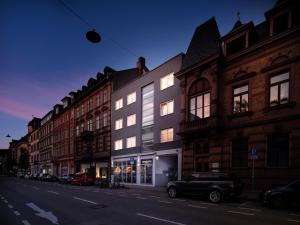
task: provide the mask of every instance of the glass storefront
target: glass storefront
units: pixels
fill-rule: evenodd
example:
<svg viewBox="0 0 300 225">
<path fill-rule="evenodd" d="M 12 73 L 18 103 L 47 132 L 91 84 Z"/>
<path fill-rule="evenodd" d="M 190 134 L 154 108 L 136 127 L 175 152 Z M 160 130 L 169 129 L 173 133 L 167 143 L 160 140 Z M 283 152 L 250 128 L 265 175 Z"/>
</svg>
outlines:
<svg viewBox="0 0 300 225">
<path fill-rule="evenodd" d="M 136 183 L 136 159 L 132 160 L 130 160 L 114 162 L 114 174 L 118 180 L 119 182 L 130 183 Z"/>
<path fill-rule="evenodd" d="M 152 176 L 153 166 L 153 160 L 151 159 L 142 159 L 141 162 L 141 181 L 140 179 L 141 184 L 152 184 L 153 180 Z"/>
</svg>

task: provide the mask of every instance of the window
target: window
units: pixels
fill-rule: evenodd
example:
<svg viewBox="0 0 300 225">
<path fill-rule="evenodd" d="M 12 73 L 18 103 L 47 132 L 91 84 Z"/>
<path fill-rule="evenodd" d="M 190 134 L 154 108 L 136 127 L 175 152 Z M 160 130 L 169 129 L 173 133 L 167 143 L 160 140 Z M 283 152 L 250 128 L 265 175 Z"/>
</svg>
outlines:
<svg viewBox="0 0 300 225">
<path fill-rule="evenodd" d="M 103 115 L 103 127 L 106 127 L 107 125 L 107 112 L 104 112 Z"/>
<path fill-rule="evenodd" d="M 127 105 L 134 103 L 136 100 L 136 92 L 134 92 L 127 95 Z"/>
<path fill-rule="evenodd" d="M 160 115 L 163 116 L 170 114 L 174 112 L 174 100 L 170 100 L 172 101 L 165 102 L 160 104 Z"/>
<path fill-rule="evenodd" d="M 273 34 L 277 34 L 283 31 L 288 29 L 289 23 L 289 13 L 287 12 L 285 13 L 284 13 L 274 18 L 273 23 Z"/>
<path fill-rule="evenodd" d="M 133 115 L 127 116 L 127 126 L 131 126 L 136 124 L 136 114 L 131 114 Z"/>
<path fill-rule="evenodd" d="M 105 88 L 103 91 L 103 103 L 106 103 L 107 101 L 107 91 Z"/>
<path fill-rule="evenodd" d="M 87 129 L 88 131 L 92 131 L 93 130 L 92 123 L 92 119 L 91 119 L 87 121 Z"/>
<path fill-rule="evenodd" d="M 248 139 L 246 138 L 239 138 L 232 141 L 232 167 L 247 167 L 248 165 Z"/>
<path fill-rule="evenodd" d="M 120 99 L 115 102 L 115 110 L 121 109 L 123 106 L 123 98 Z"/>
<path fill-rule="evenodd" d="M 248 111 L 248 85 L 245 85 L 240 87 L 234 88 L 233 93 L 233 113 L 239 113 Z"/>
<path fill-rule="evenodd" d="M 80 116 L 80 108 L 78 108 L 80 107 L 76 108 L 76 118 L 79 118 Z"/>
<path fill-rule="evenodd" d="M 174 85 L 174 73 L 171 73 L 165 76 L 160 79 L 160 90 L 163 90 L 169 87 Z"/>
<path fill-rule="evenodd" d="M 174 132 L 173 128 L 168 128 L 170 129 L 161 130 L 161 143 L 173 141 L 174 137 Z"/>
<path fill-rule="evenodd" d="M 100 127 L 100 118 L 98 114 L 96 117 L 96 129 L 99 129 Z"/>
<path fill-rule="evenodd" d="M 289 161 L 289 135 L 287 134 L 276 134 L 268 136 L 267 147 L 267 165 L 270 167 L 288 167 Z"/>
<path fill-rule="evenodd" d="M 231 41 L 226 44 L 226 55 L 228 56 L 240 51 L 246 48 L 246 34 L 243 35 Z"/>
<path fill-rule="evenodd" d="M 115 130 L 118 130 L 123 128 L 123 119 L 122 118 L 115 121 Z"/>
<path fill-rule="evenodd" d="M 87 112 L 91 111 L 93 107 L 93 103 L 92 98 L 90 98 L 87 103 Z"/>
<path fill-rule="evenodd" d="M 81 132 L 85 131 L 84 130 L 84 123 L 82 123 L 81 126 Z"/>
<path fill-rule="evenodd" d="M 193 121 L 194 120 L 199 119 L 206 118 L 210 116 L 210 87 L 208 81 L 205 79 L 201 79 L 197 81 L 191 86 L 191 87 L 189 91 L 189 120 Z"/>
<path fill-rule="evenodd" d="M 96 107 L 100 106 L 100 95 L 98 93 L 96 96 Z"/>
<path fill-rule="evenodd" d="M 123 149 L 123 140 L 121 139 L 117 140 L 116 139 L 114 148 L 115 150 L 119 150 Z"/>
<path fill-rule="evenodd" d="M 127 138 L 127 148 L 137 147 L 136 146 L 136 136 L 131 137 Z"/>
<path fill-rule="evenodd" d="M 81 108 L 81 115 L 85 114 L 84 113 L 84 105 L 82 103 Z"/>
<path fill-rule="evenodd" d="M 154 85 L 153 83 L 143 87 L 142 92 L 142 127 L 146 127 L 154 124 Z"/>
<path fill-rule="evenodd" d="M 284 74 L 277 75 L 270 78 L 270 106 L 276 106 L 282 104 L 288 103 L 289 101 L 289 73 L 282 73 Z"/>
</svg>

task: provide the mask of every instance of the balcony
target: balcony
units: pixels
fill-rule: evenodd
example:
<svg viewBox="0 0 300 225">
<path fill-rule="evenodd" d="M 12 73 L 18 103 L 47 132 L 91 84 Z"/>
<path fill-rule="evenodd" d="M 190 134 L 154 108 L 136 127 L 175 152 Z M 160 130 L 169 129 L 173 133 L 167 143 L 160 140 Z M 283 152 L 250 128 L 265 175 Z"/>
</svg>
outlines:
<svg viewBox="0 0 300 225">
<path fill-rule="evenodd" d="M 202 119 L 198 119 L 191 121 L 181 122 L 180 125 L 180 130 L 179 134 L 184 135 L 184 134 L 188 134 L 196 132 L 200 133 L 203 132 L 212 131 L 216 131 L 218 127 L 218 119 L 215 117 L 209 117 L 207 118 Z"/>
</svg>

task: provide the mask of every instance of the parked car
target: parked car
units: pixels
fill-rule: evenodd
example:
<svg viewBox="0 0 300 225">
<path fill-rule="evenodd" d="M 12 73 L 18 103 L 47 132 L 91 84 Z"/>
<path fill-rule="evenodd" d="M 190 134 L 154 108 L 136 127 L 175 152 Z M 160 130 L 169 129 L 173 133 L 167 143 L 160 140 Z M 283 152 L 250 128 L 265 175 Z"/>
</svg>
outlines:
<svg viewBox="0 0 300 225">
<path fill-rule="evenodd" d="M 94 184 L 95 180 L 96 179 L 92 177 L 92 176 L 87 173 L 76 173 L 71 180 L 71 184 L 80 185 L 89 185 Z"/>
<path fill-rule="evenodd" d="M 66 184 L 70 184 L 72 179 L 74 175 L 75 174 L 71 174 L 67 175 L 64 175 L 58 178 L 59 179 L 59 183 Z"/>
<path fill-rule="evenodd" d="M 233 174 L 231 173 L 207 172 L 196 173 L 192 174 L 192 176 L 184 177 L 180 180 L 176 181 L 170 181 L 167 185 L 167 191 L 170 198 L 175 198 L 183 194 L 196 195 L 200 195 L 208 197 L 211 202 L 215 203 L 219 203 L 225 198 L 237 196 L 241 194 L 244 186 L 244 183 Z"/>
<path fill-rule="evenodd" d="M 278 208 L 295 207 L 300 208 L 300 179 L 296 179 L 298 180 L 293 181 L 286 185 L 274 188 L 272 188 L 264 192 L 263 197 L 263 204 L 267 206 L 272 206 L 270 207 Z"/>
</svg>

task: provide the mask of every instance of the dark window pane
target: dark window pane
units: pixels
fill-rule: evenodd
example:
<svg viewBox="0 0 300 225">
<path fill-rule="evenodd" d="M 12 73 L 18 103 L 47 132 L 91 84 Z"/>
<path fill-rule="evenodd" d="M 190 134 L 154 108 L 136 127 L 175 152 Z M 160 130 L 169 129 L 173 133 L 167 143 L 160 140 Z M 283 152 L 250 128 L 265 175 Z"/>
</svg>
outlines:
<svg viewBox="0 0 300 225">
<path fill-rule="evenodd" d="M 287 13 L 285 13 L 275 18 L 273 22 L 273 33 L 276 34 L 281 32 L 287 29 L 288 27 L 288 20 L 289 14 Z"/>
<path fill-rule="evenodd" d="M 231 55 L 242 50 L 246 48 L 246 36 L 244 35 L 242 36 L 241 36 L 227 43 L 226 50 L 226 52 L 227 56 Z"/>
<path fill-rule="evenodd" d="M 272 135 L 268 137 L 268 141 L 267 158 L 267 165 L 271 167 L 286 167 L 288 166 L 289 158 L 289 138 L 288 134 L 282 134 L 278 135 Z"/>
<path fill-rule="evenodd" d="M 248 139 L 244 138 L 240 138 L 232 141 L 232 167 L 247 167 L 248 165 Z"/>
</svg>

